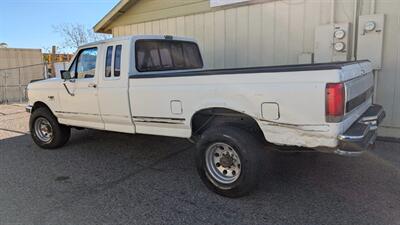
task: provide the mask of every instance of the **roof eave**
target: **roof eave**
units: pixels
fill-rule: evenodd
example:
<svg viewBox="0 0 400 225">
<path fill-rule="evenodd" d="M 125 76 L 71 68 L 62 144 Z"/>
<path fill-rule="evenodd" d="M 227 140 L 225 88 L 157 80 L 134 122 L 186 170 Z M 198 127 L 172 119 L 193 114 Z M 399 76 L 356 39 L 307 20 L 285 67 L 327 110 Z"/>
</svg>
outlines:
<svg viewBox="0 0 400 225">
<path fill-rule="evenodd" d="M 121 15 L 125 12 L 125 10 L 131 6 L 133 4 L 139 0 L 121 0 L 118 4 L 113 7 L 100 21 L 93 27 L 94 31 L 100 33 L 111 33 L 111 29 L 107 26 L 111 23 Z"/>
</svg>

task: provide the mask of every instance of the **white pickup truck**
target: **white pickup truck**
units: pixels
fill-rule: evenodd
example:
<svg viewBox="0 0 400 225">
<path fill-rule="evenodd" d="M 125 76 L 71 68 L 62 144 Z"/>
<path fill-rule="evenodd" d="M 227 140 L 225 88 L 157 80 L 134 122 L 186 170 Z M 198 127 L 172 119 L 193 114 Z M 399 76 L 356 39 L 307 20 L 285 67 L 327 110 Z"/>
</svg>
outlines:
<svg viewBox="0 0 400 225">
<path fill-rule="evenodd" d="M 374 89 L 371 65 L 369 61 L 301 65 L 205 70 L 199 48 L 193 39 L 171 36 L 152 36 L 146 35 L 117 38 L 85 45 L 79 48 L 68 70 L 63 72 L 61 77 L 30 83 L 28 89 L 31 135 L 35 143 L 44 149 L 54 149 L 62 146 L 69 140 L 71 128 L 89 128 L 109 131 L 191 138 L 196 141 L 196 161 L 199 174 L 205 184 L 216 193 L 231 197 L 238 197 L 248 193 L 257 183 L 263 163 L 261 155 L 267 146 L 296 146 L 345 155 L 355 155 L 369 148 L 375 142 L 377 126 L 385 116 L 382 106 L 371 104 Z"/>
</svg>

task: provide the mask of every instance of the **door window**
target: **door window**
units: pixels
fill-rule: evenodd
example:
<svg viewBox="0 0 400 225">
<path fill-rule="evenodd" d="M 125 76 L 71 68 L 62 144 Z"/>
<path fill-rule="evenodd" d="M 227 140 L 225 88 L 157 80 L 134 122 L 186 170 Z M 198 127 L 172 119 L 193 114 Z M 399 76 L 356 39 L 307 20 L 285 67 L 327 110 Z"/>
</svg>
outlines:
<svg viewBox="0 0 400 225">
<path fill-rule="evenodd" d="M 97 48 L 88 48 L 90 49 L 85 49 L 80 52 L 77 63 L 76 68 L 76 79 L 93 78 L 95 75 L 96 64 L 97 54 Z"/>
<path fill-rule="evenodd" d="M 75 59 L 69 69 L 70 75 L 72 79 L 76 78 L 76 65 L 77 59 Z"/>
</svg>

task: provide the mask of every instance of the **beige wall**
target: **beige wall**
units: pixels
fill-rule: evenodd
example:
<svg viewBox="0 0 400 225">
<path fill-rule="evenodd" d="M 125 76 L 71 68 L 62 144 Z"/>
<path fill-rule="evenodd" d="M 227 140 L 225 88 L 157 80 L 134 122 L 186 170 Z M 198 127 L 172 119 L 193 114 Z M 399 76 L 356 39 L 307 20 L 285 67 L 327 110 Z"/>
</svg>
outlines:
<svg viewBox="0 0 400 225">
<path fill-rule="evenodd" d="M 43 78 L 43 72 L 44 74 L 42 59 L 42 54 L 40 49 L 26 49 L 4 48 L 0 48 L 0 103 L 20 101 L 21 100 L 25 100 L 25 88 L 28 83 L 32 80 L 39 79 Z"/>
<path fill-rule="evenodd" d="M 315 26 L 330 23 L 331 0 L 283 0 L 250 5 L 226 8 L 217 8 L 218 10 L 184 16 L 178 16 L 165 19 L 153 20 L 151 16 L 147 22 L 137 23 L 131 12 L 121 19 L 125 25 L 111 24 L 113 27 L 112 31 L 114 36 L 138 34 L 166 34 L 188 36 L 196 38 L 199 42 L 207 68 L 222 68 L 267 65 L 296 64 L 299 53 L 308 52 L 313 52 Z M 387 117 L 384 123 L 386 129 L 382 129 L 380 133 L 386 136 L 393 136 L 400 137 L 400 9 L 400 1 L 388 0 L 376 0 L 376 13 L 386 13 L 386 20 L 384 36 L 383 70 L 379 71 L 377 94 L 377 102 L 384 105 L 387 112 Z M 348 22 L 353 23 L 354 1 L 350 0 L 335 0 L 335 22 Z M 361 0 L 360 9 L 361 15 L 370 13 L 370 0 Z M 146 4 L 155 2 L 158 0 L 142 0 L 140 10 L 146 11 Z M 134 11 L 135 7 L 130 9 Z"/>
<path fill-rule="evenodd" d="M 114 21 L 109 28 L 128 24 L 144 22 L 151 20 L 161 19 L 171 17 L 181 16 L 193 14 L 203 12 L 210 11 L 209 2 L 208 0 L 139 0 L 134 6 L 130 8 Z"/>
</svg>

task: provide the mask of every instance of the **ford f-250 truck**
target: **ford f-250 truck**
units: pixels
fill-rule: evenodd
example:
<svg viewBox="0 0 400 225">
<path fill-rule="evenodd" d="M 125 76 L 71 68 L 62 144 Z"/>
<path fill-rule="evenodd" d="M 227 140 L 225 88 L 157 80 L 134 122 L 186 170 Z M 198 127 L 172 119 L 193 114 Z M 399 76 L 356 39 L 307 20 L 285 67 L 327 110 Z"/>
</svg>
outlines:
<svg viewBox="0 0 400 225">
<path fill-rule="evenodd" d="M 89 128 L 109 131 L 191 138 L 196 141 L 196 162 L 199 175 L 208 188 L 224 196 L 238 197 L 248 193 L 257 183 L 263 163 L 261 155 L 266 146 L 296 146 L 345 155 L 355 155 L 369 148 L 375 141 L 377 127 L 386 114 L 380 105 L 371 104 L 374 89 L 371 65 L 369 61 L 301 65 L 205 70 L 198 45 L 193 39 L 171 36 L 130 36 L 88 44 L 79 48 L 67 71 L 62 71 L 61 77 L 31 83 L 28 88 L 31 136 L 37 145 L 46 149 L 54 149 L 62 146 L 69 140 L 71 128 Z"/>
</svg>

